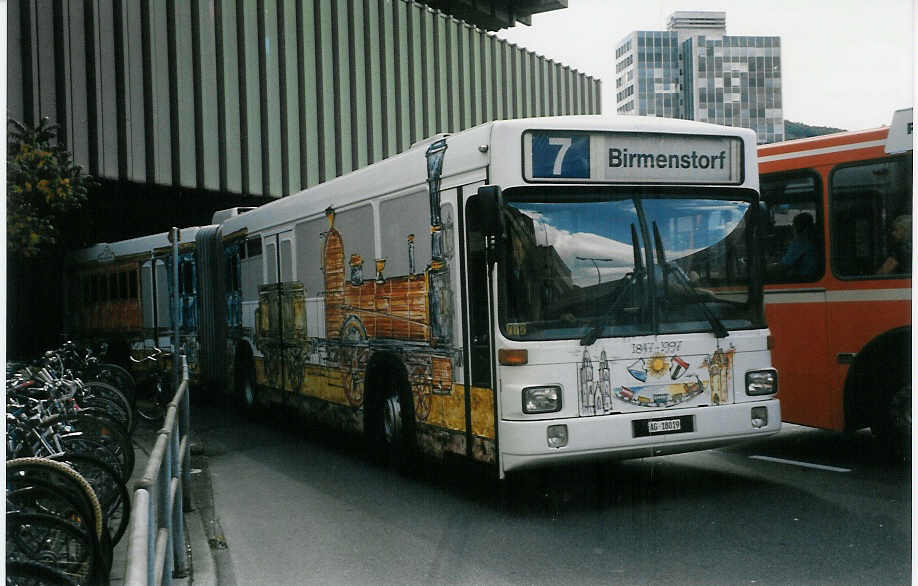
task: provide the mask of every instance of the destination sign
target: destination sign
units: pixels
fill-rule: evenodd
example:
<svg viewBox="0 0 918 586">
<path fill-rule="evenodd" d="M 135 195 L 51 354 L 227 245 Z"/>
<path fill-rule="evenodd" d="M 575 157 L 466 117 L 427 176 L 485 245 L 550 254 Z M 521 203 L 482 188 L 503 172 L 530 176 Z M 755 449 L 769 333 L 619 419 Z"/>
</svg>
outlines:
<svg viewBox="0 0 918 586">
<path fill-rule="evenodd" d="M 540 182 L 661 183 L 706 184 L 740 184 L 743 179 L 743 157 L 742 142 L 739 137 L 613 132 L 597 133 L 552 131 L 527 131 L 523 136 L 524 177 L 527 181 Z"/>
</svg>

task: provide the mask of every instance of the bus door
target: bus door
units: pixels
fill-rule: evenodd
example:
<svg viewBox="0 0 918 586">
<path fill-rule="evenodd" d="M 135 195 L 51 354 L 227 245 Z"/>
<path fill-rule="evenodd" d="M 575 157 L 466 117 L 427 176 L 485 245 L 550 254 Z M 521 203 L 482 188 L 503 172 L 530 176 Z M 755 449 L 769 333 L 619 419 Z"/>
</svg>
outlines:
<svg viewBox="0 0 918 586">
<path fill-rule="evenodd" d="M 472 434 L 490 439 L 495 439 L 495 421 L 492 352 L 490 309 L 492 305 L 489 294 L 491 290 L 485 243 L 479 222 L 480 215 L 477 211 L 477 196 L 473 196 L 466 201 L 462 216 L 464 227 L 462 247 L 463 252 L 464 298 L 462 302 L 465 320 L 463 343 L 467 360 L 468 370 L 466 374 L 467 388 L 475 404 L 469 407 Z M 486 395 L 489 400 L 474 400 L 476 393 Z M 474 193 L 477 185 L 463 188 Z M 469 449 L 473 449 L 473 441 L 469 441 Z"/>
<path fill-rule="evenodd" d="M 910 305 L 911 269 L 912 165 L 910 155 L 841 165 L 834 168 L 829 177 L 830 194 L 832 270 L 841 283 L 829 296 L 829 339 L 831 356 L 837 359 L 832 383 L 841 395 L 850 364 L 869 342 L 883 333 L 906 324 Z M 884 362 L 884 372 L 874 372 L 877 382 L 903 366 L 902 356 L 889 356 Z"/>
<path fill-rule="evenodd" d="M 278 389 L 299 392 L 303 377 L 306 328 L 305 311 L 305 290 L 303 284 L 295 279 L 294 234 L 291 230 L 264 237 L 264 284 L 259 287 L 258 330 L 258 345 L 264 355 L 265 374 L 268 385 Z"/>
<path fill-rule="evenodd" d="M 782 420 L 790 422 L 832 429 L 838 424 L 832 421 L 832 405 L 836 402 L 835 392 L 828 383 L 835 366 L 829 351 L 827 297 L 824 277 L 826 273 L 822 178 L 815 171 L 768 175 L 761 178 L 761 191 L 764 204 L 764 252 L 766 264 L 766 319 L 776 342 L 772 361 L 780 366 L 781 386 L 787 390 L 781 396 Z"/>
</svg>

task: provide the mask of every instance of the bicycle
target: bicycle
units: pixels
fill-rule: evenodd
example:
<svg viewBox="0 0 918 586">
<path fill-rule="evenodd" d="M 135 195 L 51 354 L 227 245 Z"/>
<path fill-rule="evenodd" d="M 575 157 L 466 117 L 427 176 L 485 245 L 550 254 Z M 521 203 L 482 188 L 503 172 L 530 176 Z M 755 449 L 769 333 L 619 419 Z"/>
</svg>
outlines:
<svg viewBox="0 0 918 586">
<path fill-rule="evenodd" d="M 173 397 L 171 379 L 164 371 L 165 369 L 160 359 L 172 355 L 155 346 L 153 353 L 141 359 L 130 358 L 131 362 L 138 365 L 148 362 L 154 362 L 152 377 L 137 387 L 135 401 L 135 411 L 144 420 L 158 424 L 163 421 L 166 409 Z"/>
</svg>

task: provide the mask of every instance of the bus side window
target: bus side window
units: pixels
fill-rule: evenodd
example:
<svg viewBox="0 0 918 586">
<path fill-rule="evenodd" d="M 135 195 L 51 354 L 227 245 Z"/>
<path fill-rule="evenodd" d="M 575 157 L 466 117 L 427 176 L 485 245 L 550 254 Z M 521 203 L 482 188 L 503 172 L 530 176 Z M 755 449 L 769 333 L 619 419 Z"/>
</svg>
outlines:
<svg viewBox="0 0 918 586">
<path fill-rule="evenodd" d="M 194 294 L 196 290 L 194 267 L 193 260 L 185 258 L 180 260 L 179 269 L 179 296 L 190 296 Z"/>
<path fill-rule="evenodd" d="M 246 240 L 243 247 L 245 250 L 245 257 L 240 264 L 240 285 L 242 300 L 249 301 L 257 301 L 258 297 L 258 287 L 262 282 L 263 273 L 262 264 L 262 241 L 260 236 L 256 236 Z"/>
<path fill-rule="evenodd" d="M 811 171 L 801 173 L 766 175 L 761 177 L 761 187 L 764 215 L 764 244 L 763 249 L 766 265 L 766 283 L 817 281 L 824 273 L 824 224 L 822 214 L 821 183 L 817 174 Z"/>
<path fill-rule="evenodd" d="M 911 243 L 912 185 L 910 156 L 890 160 L 869 162 L 839 167 L 830 176 L 832 221 L 832 269 L 840 277 L 866 277 L 911 274 Z"/>
<path fill-rule="evenodd" d="M 138 273 L 137 269 L 132 269 L 129 273 L 129 297 L 132 299 L 138 299 Z"/>
<path fill-rule="evenodd" d="M 265 284 L 271 284 L 276 283 L 278 280 L 276 244 L 272 242 L 268 242 L 264 246 L 265 277 Z"/>
<path fill-rule="evenodd" d="M 225 273 L 226 279 L 226 292 L 229 293 L 240 291 L 241 287 L 240 276 L 240 267 L 242 254 L 240 254 L 240 248 L 237 244 L 226 249 L 225 253 L 226 269 Z M 243 251 L 245 247 L 241 247 Z"/>
</svg>

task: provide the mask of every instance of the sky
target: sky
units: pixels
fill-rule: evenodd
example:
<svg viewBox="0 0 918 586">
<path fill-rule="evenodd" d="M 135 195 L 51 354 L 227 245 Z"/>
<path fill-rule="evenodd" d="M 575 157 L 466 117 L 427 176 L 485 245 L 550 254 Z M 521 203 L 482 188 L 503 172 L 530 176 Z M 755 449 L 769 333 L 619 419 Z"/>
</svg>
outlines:
<svg viewBox="0 0 918 586">
<path fill-rule="evenodd" d="M 738 36 L 781 36 L 783 113 L 785 120 L 848 130 L 868 129 L 889 124 L 894 110 L 913 106 L 915 91 L 915 55 L 918 49 L 914 36 L 917 0 L 767 0 L 568 0 L 568 8 L 532 15 L 532 26 L 519 25 L 498 32 L 496 36 L 602 80 L 602 113 L 615 113 L 614 51 L 619 41 L 633 30 L 665 30 L 669 15 L 676 11 L 706 10 L 726 12 L 726 34 Z"/>
</svg>

